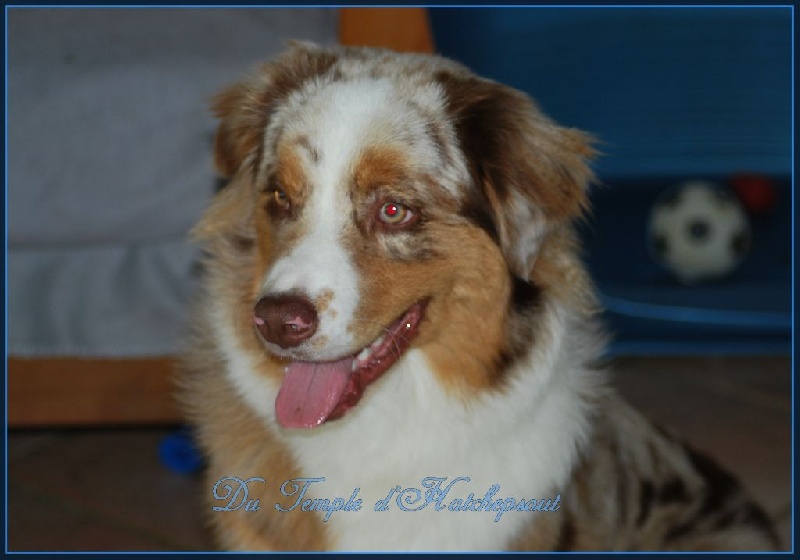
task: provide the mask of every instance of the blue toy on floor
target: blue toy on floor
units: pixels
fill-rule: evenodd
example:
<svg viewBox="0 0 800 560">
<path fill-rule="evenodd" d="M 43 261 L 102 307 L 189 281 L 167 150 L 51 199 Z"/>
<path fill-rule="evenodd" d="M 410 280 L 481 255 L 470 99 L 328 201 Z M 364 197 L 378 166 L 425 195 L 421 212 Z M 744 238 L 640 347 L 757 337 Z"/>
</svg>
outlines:
<svg viewBox="0 0 800 560">
<path fill-rule="evenodd" d="M 163 438 L 160 443 L 158 449 L 159 458 L 162 464 L 169 469 L 175 472 L 183 474 L 193 474 L 199 472 L 204 465 L 204 459 L 195 445 L 192 439 L 191 429 L 187 428 L 183 428 Z"/>
</svg>

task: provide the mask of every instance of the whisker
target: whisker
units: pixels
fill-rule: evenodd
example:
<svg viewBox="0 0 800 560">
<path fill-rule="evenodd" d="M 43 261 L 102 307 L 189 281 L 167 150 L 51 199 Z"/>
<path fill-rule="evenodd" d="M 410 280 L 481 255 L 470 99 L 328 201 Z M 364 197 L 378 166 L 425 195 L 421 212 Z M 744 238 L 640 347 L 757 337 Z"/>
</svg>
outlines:
<svg viewBox="0 0 800 560">
<path fill-rule="evenodd" d="M 354 320 L 359 322 L 378 325 L 391 339 L 391 340 L 394 345 L 393 352 L 395 352 L 398 359 L 402 353 L 398 340 L 408 343 L 410 342 L 403 333 L 394 333 L 387 327 L 376 321 L 354 316 Z"/>
<path fill-rule="evenodd" d="M 354 320 L 364 323 L 378 325 L 382 331 L 392 338 L 391 339 L 395 347 L 389 349 L 395 353 L 398 360 L 402 354 L 398 340 L 398 339 L 403 340 L 410 344 L 410 341 L 405 337 L 404 333 L 393 334 L 389 328 L 376 321 L 355 316 L 354 315 Z M 393 386 L 392 390 L 396 395 L 400 387 L 398 377 L 392 376 L 393 379 L 397 380 L 392 383 Z"/>
</svg>

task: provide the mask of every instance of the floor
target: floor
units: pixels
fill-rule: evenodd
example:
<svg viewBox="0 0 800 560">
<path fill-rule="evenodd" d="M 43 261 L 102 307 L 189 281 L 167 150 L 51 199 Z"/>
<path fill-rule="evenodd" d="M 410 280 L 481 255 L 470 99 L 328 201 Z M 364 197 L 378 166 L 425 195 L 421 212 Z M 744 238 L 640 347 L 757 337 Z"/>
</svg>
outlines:
<svg viewBox="0 0 800 560">
<path fill-rule="evenodd" d="M 208 491 L 198 476 L 173 473 L 160 463 L 156 449 L 164 436 L 174 432 L 174 427 L 144 429 L 20 431 L 10 433 L 8 445 L 8 546 L 11 551 L 50 550 L 97 550 L 130 551 L 207 550 L 213 547 L 204 528 L 202 499 Z M 777 523 L 785 548 L 791 547 L 791 360 L 783 357 L 760 358 L 620 358 L 613 364 L 616 384 L 623 394 L 652 418 L 683 433 L 689 441 L 704 449 L 737 474 Z"/>
</svg>

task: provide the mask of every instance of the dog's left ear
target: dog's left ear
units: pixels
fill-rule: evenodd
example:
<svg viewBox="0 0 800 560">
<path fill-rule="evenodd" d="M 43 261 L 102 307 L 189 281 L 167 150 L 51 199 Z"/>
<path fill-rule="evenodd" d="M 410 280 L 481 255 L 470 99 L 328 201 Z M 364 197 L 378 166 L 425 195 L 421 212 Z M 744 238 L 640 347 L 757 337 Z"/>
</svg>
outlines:
<svg viewBox="0 0 800 560">
<path fill-rule="evenodd" d="M 448 99 L 448 109 L 454 121 L 461 148 L 469 163 L 477 192 L 479 211 L 486 212 L 511 269 L 518 277 L 529 280 L 536 256 L 544 240 L 551 231 L 582 215 L 588 206 L 587 188 L 594 176 L 587 162 L 595 154 L 590 136 L 577 130 L 560 127 L 542 113 L 528 96 L 507 86 L 471 76 L 443 73 L 438 77 Z"/>
</svg>

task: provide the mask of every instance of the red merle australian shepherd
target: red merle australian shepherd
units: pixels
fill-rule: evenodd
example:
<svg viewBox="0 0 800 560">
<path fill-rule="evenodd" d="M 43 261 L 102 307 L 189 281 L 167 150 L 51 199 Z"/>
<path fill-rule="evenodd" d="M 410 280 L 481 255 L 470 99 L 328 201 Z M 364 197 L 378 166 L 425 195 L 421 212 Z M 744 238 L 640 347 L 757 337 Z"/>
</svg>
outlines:
<svg viewBox="0 0 800 560">
<path fill-rule="evenodd" d="M 457 63 L 435 56 L 299 44 L 217 97 L 213 109 L 220 120 L 215 147 L 216 168 L 229 180 L 194 231 L 207 250 L 207 273 L 181 375 L 181 397 L 208 462 L 209 515 L 219 547 L 234 550 L 769 550 L 777 546 L 770 522 L 730 475 L 671 435 L 654 427 L 611 391 L 596 363 L 604 344 L 591 284 L 580 261 L 573 223 L 586 211 L 591 137 L 553 122 L 523 93 L 475 75 Z"/>
</svg>

